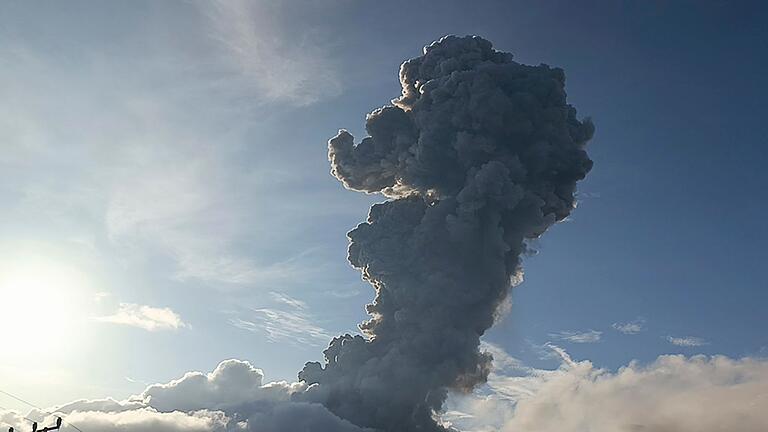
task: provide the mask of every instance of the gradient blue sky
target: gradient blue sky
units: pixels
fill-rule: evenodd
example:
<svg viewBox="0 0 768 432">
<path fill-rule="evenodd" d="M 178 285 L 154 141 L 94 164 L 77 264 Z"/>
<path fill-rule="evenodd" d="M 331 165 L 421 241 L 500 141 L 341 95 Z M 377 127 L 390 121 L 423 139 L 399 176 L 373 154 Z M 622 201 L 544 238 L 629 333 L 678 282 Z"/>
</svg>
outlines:
<svg viewBox="0 0 768 432">
<path fill-rule="evenodd" d="M 601 367 L 616 368 L 633 360 L 648 362 L 665 353 L 765 356 L 768 352 L 765 318 L 768 301 L 763 263 L 768 234 L 764 221 L 767 139 L 768 8 L 759 2 L 517 2 L 301 0 L 282 2 L 11 2 L 0 4 L 0 269 L 11 275 L 1 284 L 0 309 L 34 307 L 3 321 L 0 351 L 0 387 L 46 406 L 83 397 L 123 397 L 191 370 L 210 370 L 223 358 L 245 358 L 266 371 L 267 379 L 293 379 L 305 361 L 318 359 L 330 336 L 355 329 L 373 292 L 346 263 L 346 232 L 366 216 L 369 204 L 382 198 L 346 191 L 328 172 L 326 140 L 342 127 L 361 137 L 365 114 L 399 94 L 397 71 L 402 60 L 419 55 L 423 46 L 445 34 L 480 34 L 524 63 L 557 65 L 566 70 L 569 101 L 596 123 L 597 132 L 589 147 L 595 169 L 580 186 L 580 203 L 570 220 L 551 229 L 535 246 L 541 253 L 525 260 L 525 282 L 514 290 L 512 311 L 486 338 L 536 368 L 557 363 L 541 348 L 550 342 Z M 57 393 L 38 390 L 56 382 Z M 24 297 L 26 283 L 37 298 Z M 0 396 L 0 406 L 18 406 Z"/>
</svg>

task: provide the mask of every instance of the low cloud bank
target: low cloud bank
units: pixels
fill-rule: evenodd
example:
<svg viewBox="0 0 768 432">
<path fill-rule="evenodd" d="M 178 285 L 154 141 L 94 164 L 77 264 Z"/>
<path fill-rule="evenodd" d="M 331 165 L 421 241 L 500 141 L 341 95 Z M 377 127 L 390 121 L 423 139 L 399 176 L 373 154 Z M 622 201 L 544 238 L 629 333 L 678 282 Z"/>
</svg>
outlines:
<svg viewBox="0 0 768 432">
<path fill-rule="evenodd" d="M 768 360 L 751 358 L 733 359 L 722 356 L 701 356 L 663 355 L 647 366 L 634 362 L 614 372 L 597 368 L 589 361 L 572 362 L 566 355 L 560 368 L 556 370 L 541 370 L 525 368 L 507 358 L 506 365 L 489 377 L 488 387 L 471 395 L 455 397 L 443 419 L 462 431 L 590 432 L 720 432 L 724 431 L 763 432 L 768 424 Z"/>
<path fill-rule="evenodd" d="M 322 432 L 360 432 L 365 430 L 335 416 L 320 404 L 291 401 L 291 395 L 306 388 L 303 383 L 271 382 L 263 384 L 263 372 L 244 360 L 226 360 L 210 373 L 192 372 L 168 383 L 151 385 L 142 393 L 123 401 L 111 399 L 91 400 L 80 400 L 43 412 L 35 409 L 25 416 L 13 411 L 0 411 L 0 421 L 3 427 L 15 427 L 19 432 L 30 428 L 29 422 L 24 417 L 39 421 L 43 424 L 52 423 L 55 415 L 61 415 L 67 423 L 74 424 L 85 432 L 125 432 L 217 432 L 240 431 L 275 432 L 307 430 Z M 66 424 L 61 430 L 67 432 L 76 430 Z"/>
<path fill-rule="evenodd" d="M 486 385 L 470 394 L 452 394 L 442 418 L 443 424 L 451 430 L 470 432 L 500 431 L 553 432 L 716 432 L 724 431 L 763 432 L 768 421 L 768 360 L 752 358 L 734 359 L 722 356 L 700 356 L 664 355 L 646 366 L 634 362 L 616 371 L 603 370 L 586 361 L 573 361 L 564 350 L 552 347 L 562 359 L 562 365 L 553 371 L 529 368 L 494 345 L 485 344 L 484 348 L 494 355 L 494 366 Z M 13 426 L 20 432 L 31 427 L 25 417 L 48 424 L 56 413 L 86 432 L 231 432 L 284 432 L 301 431 L 324 432 L 370 432 L 336 416 L 320 404 L 294 401 L 292 395 L 307 390 L 304 383 L 263 382 L 263 372 L 245 361 L 226 360 L 210 373 L 192 372 L 168 383 L 151 385 L 140 394 L 123 401 L 109 399 L 77 401 L 49 410 L 51 414 L 35 410 L 27 414 L 0 410 L 2 429 Z M 74 431 L 73 427 L 65 425 L 62 432 Z"/>
</svg>

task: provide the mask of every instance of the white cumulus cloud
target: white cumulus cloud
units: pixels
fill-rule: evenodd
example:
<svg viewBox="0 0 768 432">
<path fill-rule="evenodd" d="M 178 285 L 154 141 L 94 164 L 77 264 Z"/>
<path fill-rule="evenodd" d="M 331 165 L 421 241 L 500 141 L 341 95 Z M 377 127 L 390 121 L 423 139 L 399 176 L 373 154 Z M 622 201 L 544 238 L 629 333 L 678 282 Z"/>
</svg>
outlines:
<svg viewBox="0 0 768 432">
<path fill-rule="evenodd" d="M 94 320 L 101 322 L 137 327 L 149 331 L 176 330 L 187 326 L 178 314 L 169 308 L 160 308 L 130 303 L 121 303 L 117 311 L 111 315 L 94 318 Z"/>
<path fill-rule="evenodd" d="M 286 401 L 291 393 L 304 389 L 304 385 L 300 383 L 277 382 L 263 383 L 264 376 L 262 371 L 254 367 L 248 362 L 236 360 L 227 360 L 220 363 L 216 369 L 210 373 L 194 372 L 188 372 L 181 378 L 165 384 L 155 384 L 150 386 L 142 393 L 141 398 L 154 408 L 166 411 L 177 409 L 185 411 L 194 411 L 204 409 L 225 409 L 260 400 Z"/>
</svg>

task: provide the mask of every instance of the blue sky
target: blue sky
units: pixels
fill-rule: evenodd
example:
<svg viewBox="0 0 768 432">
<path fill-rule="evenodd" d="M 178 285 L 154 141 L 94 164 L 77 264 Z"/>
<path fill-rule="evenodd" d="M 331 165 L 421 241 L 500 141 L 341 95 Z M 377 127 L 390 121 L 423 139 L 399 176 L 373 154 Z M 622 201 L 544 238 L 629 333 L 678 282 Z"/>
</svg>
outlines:
<svg viewBox="0 0 768 432">
<path fill-rule="evenodd" d="M 318 359 L 330 336 L 355 329 L 374 293 L 346 262 L 346 233 L 364 218 L 370 204 L 383 198 L 346 191 L 328 172 L 326 141 L 342 127 L 361 137 L 366 114 L 399 94 L 397 71 L 402 60 L 419 55 L 423 46 L 445 34 L 479 34 L 523 63 L 556 65 L 566 70 L 569 102 L 597 125 L 588 150 L 595 168 L 580 186 L 580 204 L 569 220 L 552 228 L 535 246 L 539 253 L 525 260 L 525 283 L 514 289 L 512 310 L 485 338 L 532 367 L 551 367 L 560 361 L 543 354 L 547 342 L 564 348 L 574 358 L 613 370 L 634 360 L 649 363 L 664 353 L 721 354 L 735 358 L 766 355 L 765 313 L 768 303 L 762 264 L 768 233 L 763 222 L 767 125 L 766 114 L 768 43 L 766 7 L 756 2 L 457 2 L 383 2 L 334 0 L 326 2 L 95 2 L 5 3 L 0 8 L 0 255 L 4 264 L 3 304 L 29 312 L 11 314 L 2 331 L 9 339 L 0 350 L 0 387 L 46 406 L 79 398 L 122 397 L 141 392 L 147 383 L 165 382 L 190 370 L 211 370 L 222 359 L 243 358 L 265 370 L 268 379 L 292 380 L 305 361 Z M 38 390 L 52 381 L 60 385 L 56 394 Z M 15 407 L 17 402 L 0 398 L 0 406 Z"/>
</svg>

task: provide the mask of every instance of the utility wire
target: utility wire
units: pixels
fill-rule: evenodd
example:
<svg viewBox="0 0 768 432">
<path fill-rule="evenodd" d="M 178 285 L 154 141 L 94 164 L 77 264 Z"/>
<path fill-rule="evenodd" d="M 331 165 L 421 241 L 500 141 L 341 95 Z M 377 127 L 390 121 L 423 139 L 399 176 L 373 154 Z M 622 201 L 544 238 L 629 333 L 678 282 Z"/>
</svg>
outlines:
<svg viewBox="0 0 768 432">
<path fill-rule="evenodd" d="M 38 410 L 48 415 L 54 415 L 54 414 L 46 411 L 39 407 L 12 394 L 7 392 L 0 389 L 0 393 L 1 393 L 14 399 Z M 79 432 L 84 432 L 75 425 L 69 422 L 64 421 L 64 423 L 70 426 L 75 429 Z M 34 421 L 30 419 L 25 417 L 24 417 L 27 421 Z"/>
<path fill-rule="evenodd" d="M 35 421 L 29 418 L 19 414 L 20 417 L 32 423 L 36 422 Z M 0 409 L 4 410 L 9 411 L 15 412 L 15 410 L 11 410 L 7 408 L 0 406 Z M 12 427 L 14 427 L 15 426 L 4 422 L 2 423 L 6 425 Z"/>
</svg>

